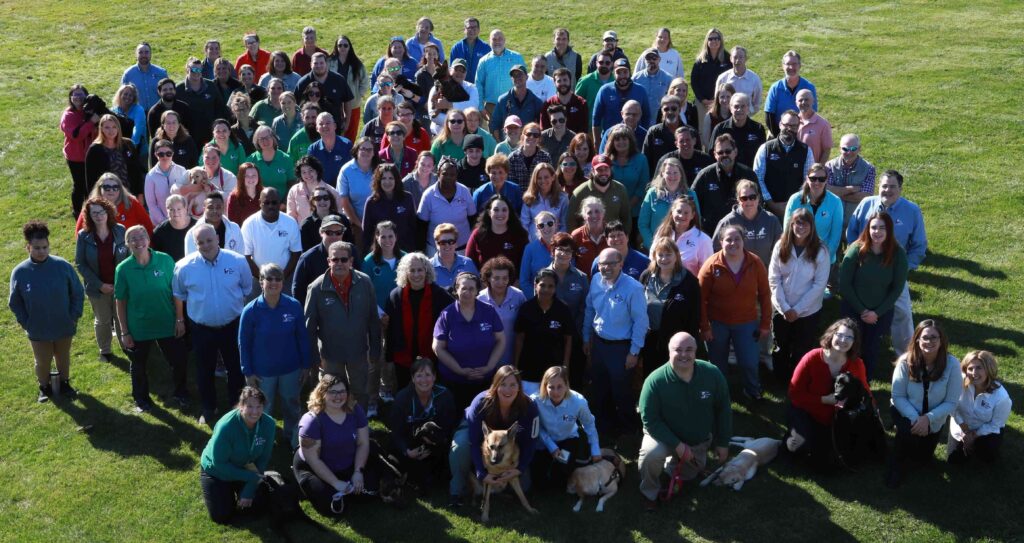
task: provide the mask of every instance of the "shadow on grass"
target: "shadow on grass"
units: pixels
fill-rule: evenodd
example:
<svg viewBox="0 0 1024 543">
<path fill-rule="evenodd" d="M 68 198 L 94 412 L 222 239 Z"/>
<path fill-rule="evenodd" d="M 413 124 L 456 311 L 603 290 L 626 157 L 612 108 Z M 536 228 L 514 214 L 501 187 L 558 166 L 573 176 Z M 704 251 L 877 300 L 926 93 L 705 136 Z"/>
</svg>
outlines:
<svg viewBox="0 0 1024 543">
<path fill-rule="evenodd" d="M 209 436 L 188 423 L 182 422 L 157 403 L 150 414 L 164 424 L 155 424 L 149 421 L 145 415 L 125 414 L 103 403 L 87 393 L 80 392 L 77 401 L 61 400 L 53 403 L 68 414 L 88 437 L 91 444 L 97 449 L 113 452 L 123 456 L 148 456 L 158 461 L 166 468 L 176 470 L 190 470 L 196 467 L 196 458 L 192 455 L 184 455 L 175 451 L 181 442 L 187 443 L 193 452 L 198 455 Z"/>
<path fill-rule="evenodd" d="M 953 256 L 936 253 L 928 251 L 925 259 L 924 264 L 930 267 L 941 268 L 951 268 L 966 271 L 972 275 L 989 279 L 996 279 L 1003 280 L 1007 278 L 1006 274 L 999 270 L 986 267 L 975 261 L 965 259 Z"/>
<path fill-rule="evenodd" d="M 959 278 L 936 274 L 928 271 L 918 270 L 911 273 L 910 281 L 914 284 L 920 284 L 927 285 L 944 290 L 952 290 L 965 292 L 973 296 L 981 298 L 996 298 L 1000 295 L 997 290 L 990 288 L 984 287 L 976 283 Z M 918 299 L 915 295 L 912 299 Z"/>
<path fill-rule="evenodd" d="M 952 343 L 969 346 L 967 350 L 987 350 L 1000 357 L 1017 357 L 1024 348 L 1024 332 L 987 324 L 952 318 L 947 315 L 915 314 L 914 318 L 915 323 L 925 319 L 934 319 L 941 324 Z M 959 353 L 958 358 L 962 357 L 964 353 Z"/>
</svg>

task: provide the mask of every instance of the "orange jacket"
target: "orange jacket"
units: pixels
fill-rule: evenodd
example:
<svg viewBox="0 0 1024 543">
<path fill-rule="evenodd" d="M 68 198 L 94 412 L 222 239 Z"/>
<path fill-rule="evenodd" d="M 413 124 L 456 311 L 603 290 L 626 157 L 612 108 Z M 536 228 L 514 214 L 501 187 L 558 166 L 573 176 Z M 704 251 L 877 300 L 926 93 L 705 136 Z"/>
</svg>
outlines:
<svg viewBox="0 0 1024 543">
<path fill-rule="evenodd" d="M 710 330 L 710 321 L 714 320 L 727 324 L 738 324 L 757 320 L 758 303 L 761 311 L 759 328 L 765 329 L 769 328 L 772 315 L 772 308 L 766 267 L 754 253 L 744 250 L 744 258 L 737 282 L 727 264 L 723 249 L 708 258 L 699 271 L 698 278 L 701 288 L 701 331 Z"/>
</svg>

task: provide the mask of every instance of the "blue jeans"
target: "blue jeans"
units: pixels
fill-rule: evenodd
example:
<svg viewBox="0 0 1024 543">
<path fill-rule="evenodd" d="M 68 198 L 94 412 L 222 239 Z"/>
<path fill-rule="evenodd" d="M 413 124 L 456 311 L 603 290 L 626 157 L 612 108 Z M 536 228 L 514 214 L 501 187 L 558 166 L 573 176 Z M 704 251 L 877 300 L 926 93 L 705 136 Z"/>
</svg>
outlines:
<svg viewBox="0 0 1024 543">
<path fill-rule="evenodd" d="M 273 377 L 261 377 L 259 386 L 266 396 L 265 412 L 272 415 L 276 397 L 280 395 L 281 401 L 280 410 L 284 425 L 284 434 L 288 438 L 293 450 L 298 446 L 297 426 L 301 409 L 299 400 L 302 368 L 289 373 Z"/>
<path fill-rule="evenodd" d="M 475 475 L 475 470 L 470 449 L 471 445 L 469 435 L 468 421 L 464 418 L 455 431 L 448 460 L 452 476 L 449 493 L 455 496 L 465 496 L 468 479 L 471 473 Z M 525 469 L 520 476 L 520 485 L 525 492 L 529 490 L 531 482 L 529 469 Z"/>
<path fill-rule="evenodd" d="M 630 433 L 636 430 L 638 426 L 632 389 L 632 379 L 635 368 L 626 370 L 625 363 L 631 346 L 629 342 L 606 342 L 595 336 L 591 349 L 591 362 L 592 383 L 588 399 L 595 417 L 597 428 L 601 433 L 616 432 Z M 611 404 L 607 403 L 610 395 Z"/>
<path fill-rule="evenodd" d="M 758 329 L 759 322 L 755 320 L 745 323 L 731 325 L 716 321 L 711 321 L 711 326 L 713 338 L 708 347 L 711 361 L 726 375 L 730 343 L 734 351 L 738 366 L 741 370 L 742 384 L 745 391 L 752 396 L 759 395 L 761 390 L 758 371 L 759 353 L 759 345 L 757 340 L 754 336 Z"/>
</svg>

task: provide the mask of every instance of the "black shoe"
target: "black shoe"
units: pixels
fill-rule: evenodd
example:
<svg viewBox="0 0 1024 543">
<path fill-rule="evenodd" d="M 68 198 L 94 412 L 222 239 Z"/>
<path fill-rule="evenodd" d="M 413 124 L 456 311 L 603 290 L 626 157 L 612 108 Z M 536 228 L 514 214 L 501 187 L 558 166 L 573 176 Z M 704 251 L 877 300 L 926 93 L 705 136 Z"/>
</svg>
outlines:
<svg viewBox="0 0 1024 543">
<path fill-rule="evenodd" d="M 658 507 L 658 503 L 657 500 L 651 500 L 644 497 L 643 500 L 643 506 L 645 511 L 649 513 L 657 512 L 656 511 Z"/>
<path fill-rule="evenodd" d="M 895 466 L 891 466 L 886 470 L 885 481 L 885 486 L 890 489 L 895 489 L 899 487 L 901 483 L 902 477 L 899 469 Z"/>
<path fill-rule="evenodd" d="M 37 399 L 37 403 L 44 403 L 48 402 L 53 393 L 52 386 L 48 384 L 38 386 L 39 392 Z"/>
<path fill-rule="evenodd" d="M 78 396 L 78 391 L 71 386 L 69 380 L 66 379 L 61 381 L 60 389 L 62 394 L 70 398 L 74 398 Z"/>
<path fill-rule="evenodd" d="M 134 411 L 139 414 L 151 411 L 154 407 L 152 402 L 137 402 Z"/>
<path fill-rule="evenodd" d="M 202 425 L 207 425 L 212 429 L 217 422 L 215 412 L 211 411 L 206 411 L 198 418 L 198 423 Z"/>
<path fill-rule="evenodd" d="M 113 362 L 113 354 L 111 353 L 99 353 L 98 355 L 98 359 L 100 362 L 111 363 Z"/>
<path fill-rule="evenodd" d="M 462 508 L 463 504 L 461 497 L 458 495 L 452 495 L 449 497 L 448 508 L 453 509 Z"/>
<path fill-rule="evenodd" d="M 747 399 L 753 402 L 763 402 L 765 399 L 763 395 L 759 392 L 755 394 L 751 394 L 744 389 L 743 392 L 743 396 Z"/>
<path fill-rule="evenodd" d="M 189 396 L 185 395 L 174 395 L 173 400 L 177 406 L 181 409 L 188 408 L 190 404 L 190 400 Z"/>
</svg>

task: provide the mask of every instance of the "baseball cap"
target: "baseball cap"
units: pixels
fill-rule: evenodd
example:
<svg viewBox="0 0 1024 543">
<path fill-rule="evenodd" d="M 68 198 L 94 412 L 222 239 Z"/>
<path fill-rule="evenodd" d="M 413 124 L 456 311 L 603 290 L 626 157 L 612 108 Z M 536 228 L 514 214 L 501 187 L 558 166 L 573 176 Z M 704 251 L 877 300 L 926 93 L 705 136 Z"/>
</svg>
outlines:
<svg viewBox="0 0 1024 543">
<path fill-rule="evenodd" d="M 617 35 L 617 33 L 613 30 L 609 30 L 605 32 L 604 32 L 602 40 L 603 41 L 611 39 L 612 40 L 618 40 Z"/>
<path fill-rule="evenodd" d="M 468 70 L 468 65 L 466 60 L 462 58 L 458 58 L 453 61 L 452 61 L 451 65 L 453 68 L 456 67 L 461 67 Z"/>
<path fill-rule="evenodd" d="M 341 217 L 338 215 L 333 214 L 325 217 L 322 221 L 320 227 L 321 230 L 329 226 L 339 225 L 344 226 Z"/>
<path fill-rule="evenodd" d="M 624 58 L 620 58 L 615 61 L 613 65 L 614 68 L 623 67 L 630 68 L 630 66 L 628 60 Z"/>
<path fill-rule="evenodd" d="M 521 71 L 524 75 L 528 73 L 524 65 L 520 64 L 516 64 L 511 67 L 509 71 L 509 75 L 511 76 L 516 71 Z"/>
<path fill-rule="evenodd" d="M 516 126 L 521 128 L 523 125 L 522 120 L 516 115 L 509 115 L 504 122 L 503 127 Z"/>
<path fill-rule="evenodd" d="M 611 167 L 612 163 L 611 159 L 607 155 L 601 154 L 596 154 L 592 159 L 591 167 L 595 168 L 600 165 L 605 165 Z"/>
<path fill-rule="evenodd" d="M 644 59 L 652 57 L 660 59 L 660 55 L 659 51 L 655 48 L 649 48 L 651 49 L 647 49 L 644 53 Z"/>
</svg>

